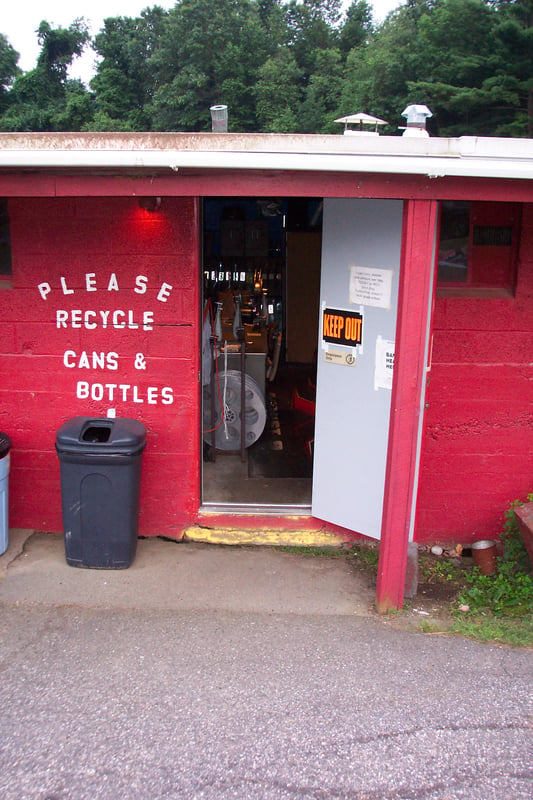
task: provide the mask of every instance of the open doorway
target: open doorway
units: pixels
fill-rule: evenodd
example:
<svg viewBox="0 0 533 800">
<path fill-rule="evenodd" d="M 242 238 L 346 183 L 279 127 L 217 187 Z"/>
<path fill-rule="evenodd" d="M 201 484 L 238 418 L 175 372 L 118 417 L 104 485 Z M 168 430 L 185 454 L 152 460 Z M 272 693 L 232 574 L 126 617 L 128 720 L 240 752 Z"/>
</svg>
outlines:
<svg viewBox="0 0 533 800">
<path fill-rule="evenodd" d="M 206 198 L 203 203 L 203 299 L 204 321 L 202 349 L 202 505 L 214 507 L 281 509 L 305 510 L 311 507 L 322 230 L 322 200 L 318 198 Z"/>
</svg>

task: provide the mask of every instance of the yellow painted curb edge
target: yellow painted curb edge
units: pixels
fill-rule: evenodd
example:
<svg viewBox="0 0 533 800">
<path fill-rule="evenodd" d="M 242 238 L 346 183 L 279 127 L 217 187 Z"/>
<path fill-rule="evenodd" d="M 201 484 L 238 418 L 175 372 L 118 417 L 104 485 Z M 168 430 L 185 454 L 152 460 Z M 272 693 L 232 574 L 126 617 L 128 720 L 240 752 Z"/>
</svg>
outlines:
<svg viewBox="0 0 533 800">
<path fill-rule="evenodd" d="M 342 547 L 346 542 L 335 533 L 315 530 L 247 530 L 193 526 L 185 529 L 183 537 L 185 541 L 209 543 L 213 544 L 244 545 L 296 546 L 307 547 Z"/>
</svg>

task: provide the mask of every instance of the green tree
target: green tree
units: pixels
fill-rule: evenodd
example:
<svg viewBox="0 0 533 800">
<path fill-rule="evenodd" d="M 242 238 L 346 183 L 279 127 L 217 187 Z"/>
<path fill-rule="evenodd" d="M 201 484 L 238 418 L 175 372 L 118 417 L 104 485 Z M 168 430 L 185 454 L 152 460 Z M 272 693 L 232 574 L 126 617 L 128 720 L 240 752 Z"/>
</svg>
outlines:
<svg viewBox="0 0 533 800">
<path fill-rule="evenodd" d="M 389 121 L 392 132 L 403 122 L 400 115 L 406 104 L 408 93 L 407 83 L 427 75 L 423 63 L 423 57 L 417 49 L 418 31 L 420 20 L 425 14 L 431 14 L 433 7 L 431 0 L 409 0 L 407 4 L 390 13 L 365 43 L 352 48 L 347 57 L 338 115 L 360 112 L 365 112 Z"/>
<path fill-rule="evenodd" d="M 59 84 L 64 84 L 67 80 L 67 72 L 75 57 L 81 56 L 89 39 L 87 26 L 83 19 L 78 18 L 67 28 L 54 28 L 46 21 L 42 20 L 37 31 L 38 39 L 41 49 L 36 65 L 51 79 L 55 78 Z"/>
<path fill-rule="evenodd" d="M 91 127 L 98 130 L 138 130 L 150 128 L 150 119 L 146 109 L 154 95 L 154 78 L 150 59 L 158 47 L 169 14 L 158 6 L 142 11 L 139 18 L 118 17 L 105 19 L 103 28 L 95 38 L 94 49 L 101 58 L 95 75 L 90 84 L 94 93 L 96 111 Z"/>
<path fill-rule="evenodd" d="M 0 34 L 0 113 L 3 112 L 9 103 L 9 92 L 14 80 L 21 71 L 18 65 L 19 54 L 11 45 L 5 35 Z"/>
<path fill-rule="evenodd" d="M 533 0 L 407 0 L 406 4 L 389 15 L 369 38 L 368 45 L 358 45 L 348 54 L 340 108 L 342 113 L 363 109 L 396 124 L 405 105 L 413 102 L 426 103 L 434 113 L 428 127 L 440 135 L 533 135 Z"/>
<path fill-rule="evenodd" d="M 469 133 L 491 133 L 494 127 L 494 98 L 486 85 L 497 73 L 500 60 L 495 52 L 494 43 L 494 31 L 496 19 L 493 9 L 482 0 L 444 0 L 430 13 L 421 17 L 418 29 L 417 48 L 423 56 L 426 73 L 421 80 L 408 81 L 408 99 L 428 103 L 435 116 L 434 124 L 439 133 L 446 135 L 459 135 Z"/>
<path fill-rule="evenodd" d="M 304 0 L 300 3 L 295 0 L 290 0 L 287 9 L 287 21 L 289 36 L 289 43 L 295 59 L 298 65 L 303 71 L 302 76 L 304 83 L 308 82 L 314 66 L 315 55 L 318 50 L 325 50 L 336 47 L 338 43 L 338 26 L 341 16 L 341 0 Z"/>
<path fill-rule="evenodd" d="M 419 46 L 428 59 L 429 79 L 410 83 L 409 91 L 436 107 L 439 132 L 446 135 L 474 134 L 489 135 L 533 136 L 533 0 L 500 0 L 493 2 L 478 0 L 445 0 L 435 9 L 430 22 L 426 19 L 420 23 Z"/>
<path fill-rule="evenodd" d="M 259 70 L 259 78 L 256 84 L 254 92 L 256 101 L 257 113 L 260 129 L 267 132 L 296 132 L 299 128 L 299 111 L 302 99 L 300 86 L 301 72 L 289 48 L 280 48 L 275 55 L 269 58 Z"/>
<path fill-rule="evenodd" d="M 346 10 L 344 19 L 340 30 L 339 39 L 339 47 L 344 57 L 354 48 L 362 46 L 366 44 L 374 29 L 372 13 L 372 8 L 366 0 L 354 0 Z"/>
<path fill-rule="evenodd" d="M 498 0 L 494 3 L 497 13 L 497 23 L 494 33 L 495 49 L 501 63 L 493 80 L 486 80 L 485 89 L 494 96 L 494 110 L 498 116 L 495 131 L 498 135 L 523 136 L 533 138 L 533 0 Z"/>
<path fill-rule="evenodd" d="M 68 80 L 68 68 L 89 42 L 85 22 L 77 19 L 69 28 L 54 28 L 44 20 L 37 31 L 41 48 L 36 68 L 24 74 L 17 67 L 18 54 L 0 34 L 0 128 L 4 130 L 210 130 L 209 106 L 221 103 L 228 104 L 230 131 L 334 132 L 334 117 L 362 110 L 389 120 L 392 133 L 404 122 L 400 114 L 409 102 L 427 103 L 433 113 L 429 128 L 442 135 L 467 134 L 533 136 L 533 0 L 408 0 L 375 27 L 368 0 L 353 0 L 343 14 L 340 0 L 179 0 L 169 13 L 157 6 L 145 9 L 138 18 L 108 18 L 93 44 L 100 59 L 90 92 L 78 81 Z"/>
<path fill-rule="evenodd" d="M 259 18 L 269 44 L 269 51 L 278 46 L 283 46 L 289 43 L 289 35 L 286 4 L 281 0 L 256 0 Z"/>
<path fill-rule="evenodd" d="M 228 104 L 230 130 L 255 130 L 257 123 L 255 113 L 253 88 L 256 84 L 259 69 L 275 47 L 269 34 L 269 28 L 280 14 L 273 3 L 263 3 L 261 8 L 255 0 L 190 0 L 182 0 L 171 11 L 157 51 L 151 59 L 157 89 L 150 107 L 152 127 L 164 130 L 204 130 L 210 127 L 209 106 L 216 104 Z"/>
<path fill-rule="evenodd" d="M 305 98 L 302 104 L 298 130 L 310 133 L 329 133 L 338 132 L 338 127 L 334 122 L 340 98 L 343 70 L 343 65 L 340 49 L 316 50 L 314 66 L 308 85 L 305 91 Z"/>
<path fill-rule="evenodd" d="M 18 76 L 14 82 L 10 94 L 8 107 L 0 121 L 0 127 L 4 130 L 16 131 L 21 130 L 42 131 L 75 130 L 92 115 L 92 99 L 80 80 L 68 80 L 68 68 L 76 57 L 81 54 L 89 39 L 87 28 L 83 20 L 76 20 L 67 28 L 52 28 L 48 22 L 42 20 L 38 29 L 38 40 L 41 48 L 35 69 Z"/>
<path fill-rule="evenodd" d="M 291 0 L 284 8 L 285 31 L 278 38 L 278 48 L 263 65 L 255 91 L 258 121 L 262 129 L 270 131 L 289 131 L 316 132 L 328 130 L 328 123 L 338 103 L 342 74 L 342 56 L 338 48 L 341 19 L 341 0 Z"/>
</svg>

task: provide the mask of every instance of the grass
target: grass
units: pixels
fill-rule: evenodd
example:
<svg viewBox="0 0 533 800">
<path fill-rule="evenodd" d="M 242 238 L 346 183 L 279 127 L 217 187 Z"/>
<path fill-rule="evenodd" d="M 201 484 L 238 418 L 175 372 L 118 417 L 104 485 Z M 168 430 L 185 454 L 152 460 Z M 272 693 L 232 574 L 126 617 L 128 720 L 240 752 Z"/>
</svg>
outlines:
<svg viewBox="0 0 533 800">
<path fill-rule="evenodd" d="M 276 547 L 279 551 L 300 555 L 319 557 L 324 556 L 332 558 L 339 558 L 348 559 L 353 562 L 356 566 L 368 568 L 373 571 L 377 572 L 377 566 L 379 555 L 379 547 L 366 544 L 362 545 L 356 543 L 345 547 L 320 547 L 289 545 Z"/>
<path fill-rule="evenodd" d="M 422 582 L 430 584 L 445 584 L 462 585 L 462 572 L 454 562 L 445 558 L 431 558 L 428 556 L 421 556 L 419 559 L 419 577 Z"/>
<path fill-rule="evenodd" d="M 501 537 L 504 548 L 503 556 L 498 558 L 498 572 L 493 576 L 482 575 L 476 567 L 472 567 L 468 558 L 452 559 L 444 557 L 421 556 L 419 560 L 419 593 L 412 601 L 406 602 L 404 615 L 414 617 L 417 613 L 428 614 L 427 618 L 418 621 L 417 630 L 427 634 L 455 634 L 480 641 L 519 647 L 533 648 L 533 573 L 525 548 L 517 531 L 510 531 Z"/>
<path fill-rule="evenodd" d="M 505 514 L 506 520 L 500 539 L 504 554 L 498 558 L 498 568 L 496 574 L 489 576 L 482 575 L 467 558 L 425 555 L 419 557 L 419 593 L 412 601 L 406 602 L 404 611 L 394 613 L 395 624 L 417 625 L 417 631 L 430 634 L 455 634 L 482 641 L 521 647 L 533 648 L 533 569 L 516 523 L 514 509 L 521 501 L 515 501 Z M 379 553 L 378 546 L 357 543 L 347 548 L 284 547 L 284 551 L 314 556 L 342 557 L 349 560 L 356 569 L 376 575 Z M 420 620 L 417 614 L 427 615 L 427 619 Z M 526 500 L 533 501 L 533 493 Z"/>
<path fill-rule="evenodd" d="M 346 551 L 344 548 L 336 547 L 328 547 L 297 545 L 282 545 L 275 548 L 280 551 L 298 555 L 317 557 L 321 556 L 334 557 L 346 557 Z"/>
<path fill-rule="evenodd" d="M 497 643 L 512 646 L 529 648 L 533 647 L 533 619 L 520 619 L 504 617 L 496 617 L 490 613 L 485 616 L 481 615 L 466 615 L 462 618 L 456 618 L 451 629 L 453 633 L 488 643 Z"/>
<path fill-rule="evenodd" d="M 451 559 L 422 557 L 418 566 L 422 585 L 448 585 L 450 592 L 449 600 L 443 603 L 439 623 L 428 620 L 421 623 L 420 630 L 427 633 L 452 633 L 481 641 L 533 648 L 533 570 L 524 544 L 516 523 L 514 509 L 521 501 L 515 501 L 505 514 L 506 521 L 499 540 L 504 552 L 497 560 L 497 572 L 493 575 L 482 575 L 479 570 L 464 563 L 467 559 Z M 533 500 L 533 495 L 529 495 L 527 501 Z"/>
<path fill-rule="evenodd" d="M 521 501 L 515 501 L 506 513 L 506 521 L 500 540 L 503 546 L 503 555 L 498 558 L 498 567 L 496 575 L 484 576 L 475 567 L 467 578 L 467 585 L 459 595 L 452 611 L 453 621 L 452 631 L 483 641 L 499 642 L 516 646 L 533 647 L 533 570 L 524 544 L 516 523 L 514 509 Z M 533 495 L 529 495 L 527 501 L 533 500 Z"/>
</svg>

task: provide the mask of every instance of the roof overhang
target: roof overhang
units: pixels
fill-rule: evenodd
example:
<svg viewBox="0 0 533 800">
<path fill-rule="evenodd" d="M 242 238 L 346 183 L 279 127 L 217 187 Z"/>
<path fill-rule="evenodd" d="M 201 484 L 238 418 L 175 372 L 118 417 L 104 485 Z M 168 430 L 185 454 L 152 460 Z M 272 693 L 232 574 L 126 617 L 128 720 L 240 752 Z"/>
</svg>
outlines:
<svg viewBox="0 0 533 800">
<path fill-rule="evenodd" d="M 187 170 L 283 171 L 405 175 L 421 175 L 431 178 L 453 177 L 491 178 L 529 180 L 533 179 L 533 140 L 471 137 L 449 138 L 415 138 L 395 136 L 346 137 L 337 135 L 259 134 L 111 133 L 55 133 L 43 134 L 21 133 L 17 134 L 0 134 L 0 171 L 26 170 L 67 171 L 80 170 L 146 173 Z"/>
</svg>

